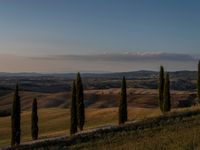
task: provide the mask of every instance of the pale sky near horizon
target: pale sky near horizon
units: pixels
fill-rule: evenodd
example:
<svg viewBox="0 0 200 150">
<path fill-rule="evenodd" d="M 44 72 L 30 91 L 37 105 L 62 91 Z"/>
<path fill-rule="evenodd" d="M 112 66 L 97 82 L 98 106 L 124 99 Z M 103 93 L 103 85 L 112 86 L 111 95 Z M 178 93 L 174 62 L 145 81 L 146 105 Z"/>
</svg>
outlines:
<svg viewBox="0 0 200 150">
<path fill-rule="evenodd" d="M 148 69 L 156 70 L 160 64 L 164 64 L 170 70 L 195 70 L 197 61 L 200 55 L 200 1 L 198 0 L 136 0 L 83 0 L 41 0 L 2 0 L 0 3 L 0 72 L 58 72 L 85 71 L 127 71 Z M 92 57 L 87 55 L 95 55 L 100 57 L 99 61 L 94 60 L 90 61 L 86 60 Z M 130 61 L 126 61 L 123 55 L 131 55 Z M 109 59 L 104 59 L 102 54 L 110 54 Z M 52 59 L 52 57 L 64 56 L 63 55 L 67 57 L 60 59 Z M 186 59 L 185 55 L 191 55 L 192 59 Z M 144 63 L 144 56 L 148 58 L 148 62 Z M 170 59 L 174 53 L 177 58 Z M 71 55 L 78 55 L 75 58 Z M 43 57 L 44 59 L 38 58 L 35 57 Z M 154 61 L 159 58 L 159 61 Z M 104 62 L 100 61 L 102 58 Z M 171 55 L 165 55 L 166 53 Z"/>
</svg>

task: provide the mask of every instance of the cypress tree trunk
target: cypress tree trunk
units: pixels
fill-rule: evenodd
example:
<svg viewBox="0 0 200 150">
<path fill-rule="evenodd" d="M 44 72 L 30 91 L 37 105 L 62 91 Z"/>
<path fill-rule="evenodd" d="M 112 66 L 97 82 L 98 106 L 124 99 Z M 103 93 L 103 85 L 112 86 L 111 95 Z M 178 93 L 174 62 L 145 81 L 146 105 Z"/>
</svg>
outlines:
<svg viewBox="0 0 200 150">
<path fill-rule="evenodd" d="M 171 105 L 170 90 L 170 84 L 169 75 L 170 74 L 166 73 L 165 83 L 164 90 L 164 100 L 163 111 L 166 112 L 170 111 L 171 109 Z"/>
<path fill-rule="evenodd" d="M 72 91 L 71 104 L 71 120 L 70 133 L 71 135 L 76 133 L 77 131 L 77 113 L 76 98 L 76 88 L 75 81 L 73 81 Z"/>
<path fill-rule="evenodd" d="M 197 95 L 199 103 L 200 103 L 200 60 L 198 63 L 198 73 L 197 86 Z"/>
<path fill-rule="evenodd" d="M 31 131 L 32 135 L 32 139 L 34 140 L 37 140 L 38 138 L 38 129 L 39 131 L 38 125 L 38 121 L 37 106 L 37 100 L 36 97 L 33 101 L 32 106 L 32 119 L 31 117 L 32 121 L 32 124 L 31 129 L 32 133 Z"/>
<path fill-rule="evenodd" d="M 83 89 L 82 80 L 79 72 L 77 75 L 76 92 L 77 108 L 77 120 L 78 126 L 81 131 L 83 130 L 83 128 L 85 121 L 85 113 L 84 102 L 84 98 Z"/>
<path fill-rule="evenodd" d="M 163 102 L 164 96 L 163 98 L 164 94 L 163 96 L 164 92 L 164 81 L 165 83 L 164 74 L 164 70 L 163 66 L 160 66 L 159 82 L 159 103 L 160 109 L 163 113 Z"/>
<path fill-rule="evenodd" d="M 122 80 L 121 91 L 121 97 L 119 107 L 119 124 L 124 124 L 127 120 L 127 100 L 126 85 L 126 80 L 124 76 Z"/>
<path fill-rule="evenodd" d="M 20 98 L 18 90 L 18 82 L 16 85 L 16 90 L 15 88 L 13 103 L 11 115 L 11 144 L 12 146 L 19 145 L 20 143 L 21 130 L 20 129 L 20 122 L 21 118 L 20 117 L 21 109 L 20 102 Z"/>
</svg>

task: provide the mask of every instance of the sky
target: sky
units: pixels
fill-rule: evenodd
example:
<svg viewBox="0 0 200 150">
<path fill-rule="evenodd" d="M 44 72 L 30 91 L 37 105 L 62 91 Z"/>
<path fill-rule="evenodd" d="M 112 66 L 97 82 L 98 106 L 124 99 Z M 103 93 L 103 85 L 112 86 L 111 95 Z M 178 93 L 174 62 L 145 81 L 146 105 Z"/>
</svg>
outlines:
<svg viewBox="0 0 200 150">
<path fill-rule="evenodd" d="M 166 66 L 168 70 L 195 70 L 200 54 L 200 1 L 198 0 L 96 0 L 4 0 L 0 0 L 0 72 L 52 72 L 101 71 L 127 71 L 142 70 L 146 69 L 151 70 L 157 70 L 160 64 Z M 192 59 L 187 59 L 186 55 Z M 130 57 L 127 62 L 128 55 Z M 143 59 L 148 57 L 148 60 Z"/>
</svg>

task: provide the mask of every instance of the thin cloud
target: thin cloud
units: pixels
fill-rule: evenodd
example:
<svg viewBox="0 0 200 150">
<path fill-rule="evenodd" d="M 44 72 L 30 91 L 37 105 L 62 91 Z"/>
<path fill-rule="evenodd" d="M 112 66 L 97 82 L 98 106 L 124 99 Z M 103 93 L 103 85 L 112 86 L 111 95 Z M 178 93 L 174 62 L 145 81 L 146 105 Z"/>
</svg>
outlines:
<svg viewBox="0 0 200 150">
<path fill-rule="evenodd" d="M 55 55 L 39 57 L 31 57 L 31 59 L 35 59 L 50 60 L 55 60 L 62 61 L 68 60 L 89 61 L 121 61 L 125 62 L 140 61 L 146 60 L 145 61 L 167 61 L 194 61 L 198 60 L 199 57 L 195 56 L 195 57 L 191 55 L 187 54 L 166 53 L 158 52 L 136 52 L 134 53 L 130 53 L 116 54 L 108 53 L 104 54 L 88 55 Z"/>
</svg>

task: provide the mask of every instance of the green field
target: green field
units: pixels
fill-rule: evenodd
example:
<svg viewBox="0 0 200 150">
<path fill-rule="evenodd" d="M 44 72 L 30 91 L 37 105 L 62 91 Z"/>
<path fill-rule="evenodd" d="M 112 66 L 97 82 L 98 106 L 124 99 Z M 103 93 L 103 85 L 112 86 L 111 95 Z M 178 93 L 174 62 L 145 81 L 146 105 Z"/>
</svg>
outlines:
<svg viewBox="0 0 200 150">
<path fill-rule="evenodd" d="M 68 136 L 69 134 L 69 130 L 70 116 L 69 109 L 51 108 L 53 109 L 39 109 L 39 138 L 44 138 L 58 136 L 67 134 Z M 103 108 L 105 109 L 97 108 L 89 108 L 87 109 L 86 110 L 86 119 L 85 128 L 86 130 L 91 128 L 112 124 L 117 124 L 118 122 L 118 108 Z M 128 111 L 129 116 L 129 120 L 136 120 L 154 116 L 156 116 L 160 115 L 160 113 L 159 109 L 141 108 L 129 108 Z M 0 117 L 0 147 L 11 144 L 10 143 L 10 117 Z M 22 113 L 21 118 L 22 116 L 21 123 L 21 133 L 22 137 L 21 141 L 23 142 L 32 140 L 31 139 L 31 115 L 30 117 L 31 113 L 30 111 L 26 111 Z"/>
</svg>

